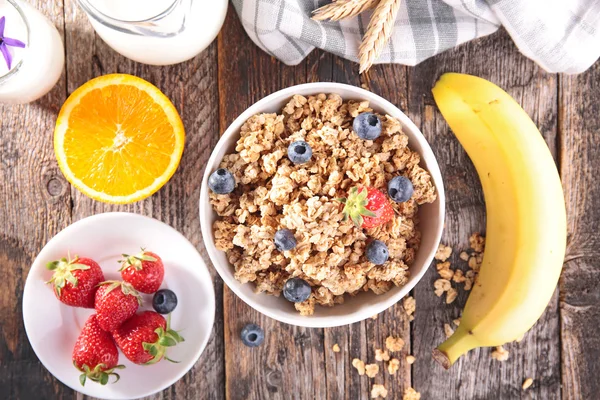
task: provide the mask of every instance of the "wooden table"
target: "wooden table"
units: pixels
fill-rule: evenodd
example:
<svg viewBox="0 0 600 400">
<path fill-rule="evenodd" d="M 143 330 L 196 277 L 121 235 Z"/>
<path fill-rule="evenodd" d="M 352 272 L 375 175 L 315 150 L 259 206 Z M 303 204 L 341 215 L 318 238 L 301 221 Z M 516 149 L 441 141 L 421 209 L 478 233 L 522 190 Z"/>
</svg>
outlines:
<svg viewBox="0 0 600 400">
<path fill-rule="evenodd" d="M 485 230 L 484 203 L 476 171 L 434 105 L 430 89 L 441 73 L 451 71 L 475 74 L 499 84 L 519 102 L 539 126 L 558 164 L 567 201 L 569 243 L 561 282 L 546 312 L 522 342 L 508 345 L 511 357 L 505 363 L 491 359 L 489 349 L 474 350 L 446 372 L 430 358 L 431 349 L 444 339 L 443 325 L 459 316 L 467 295 L 463 292 L 451 306 L 433 294 L 434 267 L 411 293 L 417 300 L 416 319 L 411 323 L 398 304 L 376 318 L 334 329 L 304 329 L 278 323 L 249 308 L 225 286 L 211 266 L 216 294 L 217 313 L 211 340 L 196 366 L 179 382 L 154 398 L 183 399 L 368 399 L 372 383 L 383 383 L 394 400 L 410 385 L 423 394 L 421 399 L 600 399 L 600 336 L 597 331 L 600 320 L 600 263 L 595 257 L 599 256 L 600 190 L 597 180 L 600 175 L 600 105 L 600 63 L 580 76 L 559 76 L 545 72 L 520 54 L 504 31 L 437 56 L 414 68 L 395 65 L 375 66 L 367 75 L 359 76 L 357 65 L 317 50 L 298 66 L 288 67 L 266 55 L 247 38 L 232 8 L 217 41 L 195 59 L 180 65 L 159 68 L 137 64 L 115 53 L 97 36 L 74 0 L 32 0 L 57 26 L 66 44 L 66 71 L 50 94 L 28 106 L 0 106 L 0 203 L 0 399 L 62 399 L 82 397 L 53 378 L 39 362 L 28 343 L 23 326 L 21 310 L 22 288 L 33 259 L 51 237 L 73 222 L 90 215 L 110 211 L 129 211 L 155 217 L 175 227 L 196 245 L 209 264 L 201 238 L 197 207 L 202 172 L 212 148 L 229 123 L 252 103 L 281 88 L 305 82 L 334 81 L 363 86 L 396 104 L 419 126 L 431 144 L 441 166 L 447 192 L 447 221 L 443 241 L 458 250 L 466 249 L 470 233 Z M 187 131 L 187 143 L 179 169 L 167 185 L 150 199 L 128 206 L 112 206 L 93 201 L 69 185 L 58 168 L 52 146 L 53 128 L 58 111 L 67 96 L 83 83 L 96 76 L 115 72 L 135 74 L 154 83 L 170 97 L 180 112 Z M 350 361 L 356 357 L 374 362 L 374 348 L 382 348 L 388 334 L 401 335 L 417 359 L 412 366 L 402 360 L 397 376 L 381 373 L 373 380 L 358 376 Z M 266 330 L 266 341 L 260 348 L 249 349 L 238 340 L 241 327 L 248 322 L 256 322 Z M 521 385 L 526 377 L 535 378 L 532 388 L 522 392 Z M 331 350 L 335 342 L 341 346 L 340 354 Z M 457 266 L 459 250 L 451 258 Z"/>
</svg>

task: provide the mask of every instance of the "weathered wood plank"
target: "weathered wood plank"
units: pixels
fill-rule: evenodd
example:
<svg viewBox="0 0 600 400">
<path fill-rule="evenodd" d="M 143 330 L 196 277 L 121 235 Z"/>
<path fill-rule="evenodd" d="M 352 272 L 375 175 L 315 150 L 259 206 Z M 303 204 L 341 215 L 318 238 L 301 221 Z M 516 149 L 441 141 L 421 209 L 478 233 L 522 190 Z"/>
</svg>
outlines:
<svg viewBox="0 0 600 400">
<path fill-rule="evenodd" d="M 3 183 L 0 187 L 0 227 L 0 330 L 0 399 L 62 398 L 71 392 L 52 377 L 50 373 L 41 365 L 29 344 L 24 329 L 21 310 L 23 287 L 30 267 L 37 254 L 49 239 L 71 222 L 69 186 L 56 165 L 53 149 L 52 134 L 57 113 L 66 96 L 64 74 L 50 93 L 32 104 L 19 106 L 0 105 L 0 178 Z M 64 34 L 62 0 L 37 0 L 30 3 L 48 16 L 62 35 Z"/>
<path fill-rule="evenodd" d="M 597 94 L 600 89 L 600 64 L 596 63 L 588 72 L 578 76 L 561 76 L 560 83 L 559 129 L 561 137 L 560 146 L 561 172 L 566 198 L 568 221 L 568 241 L 566 261 L 560 286 L 561 290 L 560 307 L 562 342 L 562 394 L 564 399 L 586 399 L 597 398 L 600 391 L 600 338 L 597 333 L 600 316 L 600 293 L 598 289 L 600 275 L 598 222 L 600 218 L 600 187 L 597 182 L 600 171 L 600 155 L 598 148 L 600 125 Z"/>
<path fill-rule="evenodd" d="M 197 209 L 201 179 L 206 161 L 218 138 L 217 47 L 216 42 L 196 58 L 184 63 L 167 67 L 155 67 L 138 64 L 119 55 L 109 47 L 95 34 L 85 15 L 74 0 L 66 0 L 65 4 L 67 39 L 67 72 L 69 93 L 93 77 L 109 73 L 128 73 L 144 78 L 159 87 L 172 101 L 180 114 L 186 129 L 186 143 L 180 166 L 169 182 L 158 192 L 148 199 L 128 206 L 113 206 L 91 200 L 73 188 L 71 192 L 73 200 L 73 221 L 94 214 L 110 211 L 128 211 L 151 216 L 169 224 L 182 233 L 198 248 L 209 266 L 210 262 L 203 245 Z M 223 328 L 222 311 L 222 283 L 212 268 L 209 268 L 214 280 L 216 299 L 216 317 L 211 339 L 196 366 L 172 387 L 153 397 L 158 398 L 194 398 L 197 393 L 211 393 L 212 399 L 224 398 Z"/>
<path fill-rule="evenodd" d="M 454 267 L 466 264 L 457 258 L 460 251 L 468 248 L 468 236 L 474 232 L 483 232 L 485 228 L 485 209 L 479 181 L 472 164 L 436 108 L 431 93 L 435 81 L 443 72 L 457 72 L 470 73 L 491 80 L 509 92 L 524 108 L 540 128 L 552 151 L 556 152 L 557 81 L 555 76 L 546 73 L 520 54 L 504 31 L 445 53 L 409 70 L 409 90 L 408 105 L 409 115 L 421 129 L 431 144 L 440 164 L 444 178 L 447 197 L 447 223 L 442 241 L 454 247 L 455 251 L 451 260 Z M 560 350 L 557 299 L 556 294 L 543 316 L 521 343 L 506 346 L 511 352 L 510 359 L 503 363 L 491 359 L 489 349 L 474 350 L 446 372 L 430 358 L 430 350 L 445 339 L 443 326 L 459 316 L 468 294 L 463 291 L 452 305 L 445 305 L 444 298 L 437 298 L 433 292 L 433 281 L 438 278 L 435 268 L 431 268 L 416 289 L 417 313 L 412 333 L 414 350 L 417 360 L 413 367 L 413 386 L 426 398 L 444 399 L 483 398 L 538 398 L 549 399 L 560 398 Z M 521 391 L 521 384 L 526 377 L 535 378 L 535 384 L 526 392 Z"/>
</svg>

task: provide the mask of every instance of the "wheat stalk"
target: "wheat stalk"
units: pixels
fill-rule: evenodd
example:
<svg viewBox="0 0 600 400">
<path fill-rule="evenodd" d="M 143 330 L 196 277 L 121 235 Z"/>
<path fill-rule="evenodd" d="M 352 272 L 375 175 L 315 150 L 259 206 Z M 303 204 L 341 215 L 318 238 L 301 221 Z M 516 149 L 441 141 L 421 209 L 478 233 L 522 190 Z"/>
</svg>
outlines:
<svg viewBox="0 0 600 400">
<path fill-rule="evenodd" d="M 328 19 L 335 21 L 356 16 L 362 12 L 375 6 L 380 0 L 334 0 L 334 1 L 313 11 L 312 19 L 321 21 Z"/>
<path fill-rule="evenodd" d="M 380 0 L 371 18 L 366 32 L 359 48 L 359 65 L 360 63 L 359 74 L 368 70 L 379 56 L 383 48 L 392 35 L 394 23 L 398 12 L 401 0 Z"/>
</svg>

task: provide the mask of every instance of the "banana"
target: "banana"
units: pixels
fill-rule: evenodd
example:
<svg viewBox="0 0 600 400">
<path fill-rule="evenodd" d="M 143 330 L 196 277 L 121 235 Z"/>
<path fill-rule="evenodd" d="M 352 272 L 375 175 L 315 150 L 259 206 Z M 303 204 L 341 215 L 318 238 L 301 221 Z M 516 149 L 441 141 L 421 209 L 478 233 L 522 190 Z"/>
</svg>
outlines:
<svg viewBox="0 0 600 400">
<path fill-rule="evenodd" d="M 461 356 L 475 347 L 498 346 L 519 338 L 532 327 L 542 314 L 553 294 L 561 272 L 566 248 L 566 210 L 560 178 L 551 154 L 538 129 L 526 113 L 510 95 L 489 81 L 470 75 L 448 73 L 441 76 L 432 91 L 439 109 L 474 164 L 480 178 L 485 198 L 487 219 L 485 252 L 479 275 L 466 304 L 459 326 L 453 335 L 433 351 L 433 357 L 447 369 Z"/>
</svg>

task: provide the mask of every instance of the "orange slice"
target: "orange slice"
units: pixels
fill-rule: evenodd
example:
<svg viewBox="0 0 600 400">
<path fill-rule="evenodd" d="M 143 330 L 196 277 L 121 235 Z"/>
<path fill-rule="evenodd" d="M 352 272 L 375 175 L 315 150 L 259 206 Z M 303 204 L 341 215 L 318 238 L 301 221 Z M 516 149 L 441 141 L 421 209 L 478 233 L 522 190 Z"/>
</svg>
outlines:
<svg viewBox="0 0 600 400">
<path fill-rule="evenodd" d="M 161 188 L 170 178 L 178 167 L 184 146 L 185 134 L 183 124 L 173 104 L 158 88 L 143 79 L 125 74 L 112 74 L 93 79 L 81 86 L 69 96 L 60 111 L 54 133 L 54 147 L 59 166 L 68 181 L 86 195 L 96 200 L 111 203 L 130 203 L 146 198 Z"/>
</svg>

